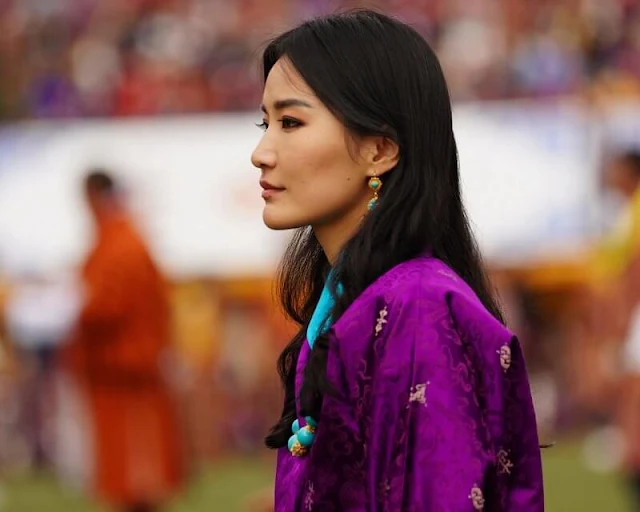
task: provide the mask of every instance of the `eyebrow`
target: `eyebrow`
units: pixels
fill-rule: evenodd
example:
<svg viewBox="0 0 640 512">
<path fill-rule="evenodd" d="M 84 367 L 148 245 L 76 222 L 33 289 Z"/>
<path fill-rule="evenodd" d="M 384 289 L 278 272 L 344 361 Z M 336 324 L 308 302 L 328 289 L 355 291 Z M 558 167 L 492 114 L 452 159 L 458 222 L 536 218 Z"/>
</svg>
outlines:
<svg viewBox="0 0 640 512">
<path fill-rule="evenodd" d="M 288 99 L 278 100 L 274 102 L 273 106 L 276 111 L 282 110 L 289 107 L 296 107 L 313 108 L 312 105 L 302 100 L 294 98 L 290 98 Z M 266 108 L 263 103 L 260 107 L 261 111 L 267 112 Z"/>
</svg>

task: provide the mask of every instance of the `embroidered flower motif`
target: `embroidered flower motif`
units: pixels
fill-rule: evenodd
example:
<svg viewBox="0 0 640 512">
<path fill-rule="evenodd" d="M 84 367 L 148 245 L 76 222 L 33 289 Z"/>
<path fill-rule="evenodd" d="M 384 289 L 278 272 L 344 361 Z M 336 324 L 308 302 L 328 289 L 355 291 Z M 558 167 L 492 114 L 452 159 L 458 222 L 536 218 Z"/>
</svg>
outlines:
<svg viewBox="0 0 640 512">
<path fill-rule="evenodd" d="M 495 353 L 499 354 L 500 360 L 500 364 L 505 372 L 510 368 L 512 360 L 511 348 L 505 344 Z"/>
<path fill-rule="evenodd" d="M 485 502 L 484 496 L 482 490 L 475 484 L 472 489 L 471 493 L 468 497 L 472 502 L 474 509 L 480 511 L 484 510 L 484 506 Z"/>
<path fill-rule="evenodd" d="M 511 469 L 515 466 L 508 457 L 508 452 L 504 450 L 500 450 L 497 455 L 498 470 L 499 474 L 506 474 L 511 475 Z"/>
<path fill-rule="evenodd" d="M 409 403 L 407 407 L 413 402 L 414 402 L 427 406 L 426 397 L 426 389 L 430 382 L 425 383 L 418 384 L 414 387 L 411 387 L 410 392 L 409 399 Z"/>
<path fill-rule="evenodd" d="M 378 336 L 382 330 L 383 329 L 383 325 L 387 323 L 386 316 L 387 318 L 388 312 L 386 305 L 382 310 L 380 310 L 379 314 L 375 328 L 375 336 Z"/>
<path fill-rule="evenodd" d="M 313 507 L 314 501 L 314 494 L 315 492 L 313 484 L 310 481 L 308 484 L 308 488 L 306 493 L 304 502 L 305 506 L 306 511 L 311 511 Z"/>
<path fill-rule="evenodd" d="M 449 278 L 455 281 L 457 280 L 456 277 L 456 276 L 452 271 L 443 269 L 440 269 L 436 271 L 439 274 Z"/>
<path fill-rule="evenodd" d="M 390 480 L 386 479 L 378 485 L 378 492 L 379 496 L 378 500 L 383 502 L 388 498 L 389 492 L 391 488 L 390 485 Z"/>
</svg>

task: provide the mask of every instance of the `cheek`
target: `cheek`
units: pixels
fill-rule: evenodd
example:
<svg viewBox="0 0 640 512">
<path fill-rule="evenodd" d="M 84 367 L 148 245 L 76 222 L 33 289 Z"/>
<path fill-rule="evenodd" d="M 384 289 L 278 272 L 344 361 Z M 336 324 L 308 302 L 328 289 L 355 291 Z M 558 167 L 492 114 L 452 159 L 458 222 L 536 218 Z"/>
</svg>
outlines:
<svg viewBox="0 0 640 512">
<path fill-rule="evenodd" d="M 290 163 L 287 167 L 293 187 L 298 192 L 315 196 L 322 195 L 343 195 L 358 188 L 362 185 L 361 173 L 356 168 L 356 164 L 347 151 L 343 140 L 334 138 L 328 141 L 329 137 L 318 134 L 317 136 L 303 140 L 291 153 Z M 325 141 L 319 144 L 317 140 Z"/>
<path fill-rule="evenodd" d="M 348 174 L 349 170 L 344 167 L 335 167 L 326 169 L 302 183 L 299 192 L 295 197 L 295 208 L 306 220 L 307 224 L 320 224 L 332 221 L 345 215 L 349 215 L 354 209 L 358 209 L 364 204 L 366 191 L 361 182 Z"/>
<path fill-rule="evenodd" d="M 363 189 L 362 180 L 358 178 L 350 167 L 348 163 L 335 159 L 324 159 L 312 167 L 307 167 L 296 179 L 293 190 L 296 200 L 300 201 L 301 206 L 308 208 L 321 208 L 326 207 L 330 208 L 347 203 L 351 203 L 361 196 Z"/>
</svg>

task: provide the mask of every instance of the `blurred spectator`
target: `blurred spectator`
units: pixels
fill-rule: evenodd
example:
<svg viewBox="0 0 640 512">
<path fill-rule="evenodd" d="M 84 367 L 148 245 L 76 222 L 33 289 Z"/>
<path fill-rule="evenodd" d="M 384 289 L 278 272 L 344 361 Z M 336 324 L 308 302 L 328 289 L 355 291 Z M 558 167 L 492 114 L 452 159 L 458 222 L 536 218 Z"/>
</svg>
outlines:
<svg viewBox="0 0 640 512">
<path fill-rule="evenodd" d="M 30 462 L 38 469 L 43 469 L 51 463 L 52 448 L 51 444 L 52 434 L 49 428 L 54 413 L 53 382 L 54 359 L 60 343 L 66 335 L 77 314 L 77 298 L 73 285 L 63 280 L 52 279 L 33 273 L 24 276 L 14 287 L 7 299 L 5 311 L 7 330 L 12 341 L 23 371 L 21 386 L 22 396 L 21 427 L 28 441 Z"/>
<path fill-rule="evenodd" d="M 576 298 L 575 311 L 569 317 L 571 324 L 569 332 L 569 357 L 566 361 L 566 368 L 568 387 L 583 408 L 595 417 L 607 421 L 616 413 L 620 391 L 619 386 L 622 344 L 627 337 L 631 315 L 636 303 L 640 303 L 640 296 L 635 297 L 640 286 L 640 272 L 634 270 L 640 261 L 640 154 L 633 151 L 611 158 L 606 167 L 603 182 L 606 195 L 613 197 L 618 205 L 616 218 L 605 237 L 597 244 L 592 252 L 589 265 L 589 279 L 580 296 Z"/>
<path fill-rule="evenodd" d="M 0 119 L 93 116 L 131 116 L 256 109 L 259 97 L 258 68 L 254 50 L 278 30 L 298 18 L 330 12 L 338 8 L 374 5 L 403 18 L 429 38 L 440 56 L 455 100 L 529 97 L 583 93 L 597 96 L 618 91 L 640 97 L 640 5 L 631 0 L 437 0 L 408 2 L 400 0 L 337 2 L 333 0 L 118 0 L 46 1 L 6 0 L 0 4 Z"/>
<path fill-rule="evenodd" d="M 618 414 L 623 436 L 625 449 L 625 468 L 633 488 L 636 502 L 636 507 L 640 509 L 640 277 L 640 152 L 629 152 L 615 159 L 609 169 L 609 183 L 620 192 L 626 203 L 626 207 L 619 223 L 611 244 L 616 250 L 609 252 L 609 258 L 619 273 L 620 280 L 618 290 L 623 302 L 624 328 L 621 351 L 622 370 L 619 385 L 620 403 Z"/>
<path fill-rule="evenodd" d="M 610 160 L 605 170 L 603 183 L 606 195 L 611 198 L 610 202 L 616 204 L 612 207 L 618 211 L 609 232 L 598 245 L 595 252 L 592 268 L 595 282 L 604 286 L 616 281 L 628 270 L 640 248 L 640 153 L 632 151 L 616 156 Z"/>
<path fill-rule="evenodd" d="M 102 171 L 95 171 L 86 178 L 86 197 L 96 223 L 97 241 L 85 265 L 83 275 L 86 296 L 75 332 L 67 348 L 64 359 L 84 394 L 91 414 L 95 451 L 95 490 L 100 498 L 124 511 L 133 512 L 148 512 L 156 509 L 181 485 L 183 474 L 174 405 L 160 364 L 169 347 L 169 306 L 163 277 L 152 260 L 144 243 L 128 218 L 119 188 L 108 174 Z"/>
</svg>

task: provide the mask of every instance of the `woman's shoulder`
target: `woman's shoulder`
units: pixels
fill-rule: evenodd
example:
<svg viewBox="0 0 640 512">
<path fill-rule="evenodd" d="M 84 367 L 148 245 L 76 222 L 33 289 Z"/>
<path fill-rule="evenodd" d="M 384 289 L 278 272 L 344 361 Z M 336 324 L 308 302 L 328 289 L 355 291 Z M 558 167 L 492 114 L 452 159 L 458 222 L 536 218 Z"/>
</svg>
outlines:
<svg viewBox="0 0 640 512">
<path fill-rule="evenodd" d="M 452 300 L 474 306 L 484 308 L 475 293 L 460 276 L 445 263 L 437 258 L 427 256 L 423 256 L 398 264 L 381 276 L 373 283 L 354 301 L 355 309 L 374 307 L 381 302 L 391 305 L 398 305 L 416 301 L 423 303 L 429 303 L 432 307 L 438 305 L 446 307 Z"/>
<path fill-rule="evenodd" d="M 477 299 L 475 294 L 462 278 L 444 262 L 434 257 L 425 256 L 410 260 L 398 265 L 387 272 L 370 287 L 374 295 L 380 292 L 389 301 L 420 299 L 433 299 L 437 301 L 445 299 L 448 294 L 454 292 L 463 296 L 470 300 Z"/>
<path fill-rule="evenodd" d="M 429 322 L 448 323 L 456 328 L 461 334 L 488 331 L 501 338 L 509 335 L 503 325 L 489 313 L 475 293 L 463 279 L 446 264 L 437 258 L 425 256 L 404 262 L 394 267 L 379 278 L 363 292 L 336 323 L 337 330 L 364 321 L 370 322 L 372 317 L 377 320 L 381 315 L 388 321 L 400 321 L 408 315 L 420 317 L 423 329 Z"/>
</svg>

